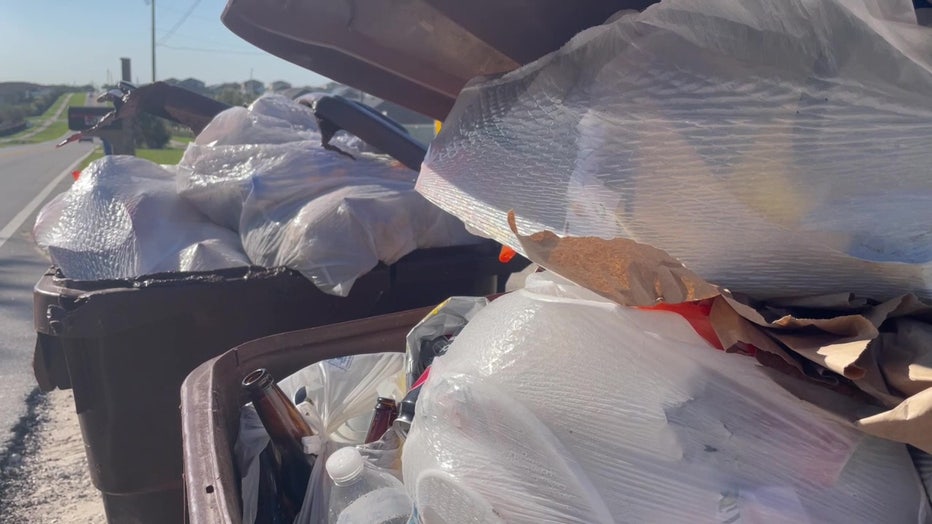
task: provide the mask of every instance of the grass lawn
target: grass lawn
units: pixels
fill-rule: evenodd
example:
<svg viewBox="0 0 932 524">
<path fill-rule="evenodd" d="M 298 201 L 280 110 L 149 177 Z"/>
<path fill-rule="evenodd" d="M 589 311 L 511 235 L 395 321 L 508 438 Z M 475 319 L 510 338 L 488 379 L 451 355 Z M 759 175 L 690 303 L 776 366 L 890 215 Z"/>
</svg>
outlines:
<svg viewBox="0 0 932 524">
<path fill-rule="evenodd" d="M 87 105 L 87 94 L 83 92 L 71 93 L 69 102 L 69 106 L 83 106 Z"/>
<path fill-rule="evenodd" d="M 42 142 L 58 138 L 68 132 L 67 121 L 67 108 L 56 121 L 46 129 L 39 133 L 28 139 L 29 142 Z M 68 98 L 68 106 L 83 106 L 86 102 L 86 93 L 82 92 L 62 96 Z M 58 106 L 58 103 L 53 104 L 53 109 Z M 52 115 L 49 115 L 46 119 Z"/>
<path fill-rule="evenodd" d="M 140 158 L 144 158 L 159 164 L 177 164 L 181 159 L 185 149 L 165 148 L 167 149 L 136 149 L 136 156 Z"/>
<path fill-rule="evenodd" d="M 63 118 L 58 120 L 57 120 L 44 130 L 32 136 L 20 141 L 22 143 L 38 143 L 56 139 L 61 137 L 68 132 L 67 118 Z"/>
</svg>

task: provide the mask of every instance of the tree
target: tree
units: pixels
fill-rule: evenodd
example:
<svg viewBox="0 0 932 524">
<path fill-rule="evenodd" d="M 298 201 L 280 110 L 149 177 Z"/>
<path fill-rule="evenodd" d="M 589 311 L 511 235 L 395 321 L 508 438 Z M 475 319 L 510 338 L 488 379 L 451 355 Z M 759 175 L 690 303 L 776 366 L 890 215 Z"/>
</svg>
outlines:
<svg viewBox="0 0 932 524">
<path fill-rule="evenodd" d="M 170 133 L 163 119 L 151 115 L 146 113 L 140 113 L 133 122 L 133 134 L 134 142 L 137 147 L 141 147 L 153 149 L 162 149 L 167 145 L 171 137 Z"/>
<path fill-rule="evenodd" d="M 240 90 L 236 89 L 224 89 L 217 95 L 216 99 L 231 106 L 244 106 L 246 103 L 246 98 Z"/>
<path fill-rule="evenodd" d="M 5 123 L 16 123 L 21 122 L 24 118 L 26 113 L 21 106 L 4 106 L 0 108 L 0 122 Z"/>
</svg>

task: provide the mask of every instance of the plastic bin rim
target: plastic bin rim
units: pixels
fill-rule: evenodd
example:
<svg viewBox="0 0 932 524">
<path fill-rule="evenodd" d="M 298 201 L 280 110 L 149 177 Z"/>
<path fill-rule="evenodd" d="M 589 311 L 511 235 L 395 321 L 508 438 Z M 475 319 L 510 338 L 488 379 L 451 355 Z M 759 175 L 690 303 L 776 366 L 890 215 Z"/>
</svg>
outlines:
<svg viewBox="0 0 932 524">
<path fill-rule="evenodd" d="M 172 286 L 188 284 L 199 284 L 229 280 L 267 278 L 289 273 L 298 274 L 296 270 L 284 266 L 269 268 L 258 266 L 242 266 L 210 271 L 172 272 L 162 272 L 143 275 L 137 277 L 91 280 L 75 279 L 65 276 L 57 266 L 52 266 L 45 275 L 51 277 L 51 281 L 57 286 L 81 293 L 118 289 L 138 289 L 163 286 Z"/>
</svg>

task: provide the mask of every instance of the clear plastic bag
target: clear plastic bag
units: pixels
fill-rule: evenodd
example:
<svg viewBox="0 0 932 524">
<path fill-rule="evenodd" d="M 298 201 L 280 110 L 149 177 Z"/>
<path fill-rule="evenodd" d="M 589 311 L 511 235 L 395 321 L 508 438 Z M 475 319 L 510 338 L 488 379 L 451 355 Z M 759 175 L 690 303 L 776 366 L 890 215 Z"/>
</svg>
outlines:
<svg viewBox="0 0 932 524">
<path fill-rule="evenodd" d="M 194 145 L 216 146 L 254 144 L 275 144 L 306 140 L 320 140 L 319 130 L 316 120 L 310 108 L 292 101 L 280 95 L 265 95 L 254 101 L 248 108 L 234 107 L 219 113 L 196 138 Z"/>
<path fill-rule="evenodd" d="M 713 283 L 758 297 L 814 295 L 845 291 L 885 300 L 909 291 L 932 297 L 932 179 L 927 172 L 932 156 L 926 138 L 932 130 L 932 30 L 918 25 L 909 0 L 790 0 L 712 1 L 668 0 L 581 32 L 561 49 L 529 65 L 499 77 L 478 80 L 463 90 L 426 158 L 417 187 L 429 199 L 484 234 L 520 250 L 505 219 L 513 208 L 522 234 L 547 229 L 561 235 L 630 238 L 664 250 Z"/>
<path fill-rule="evenodd" d="M 417 413 L 403 450 L 403 471 L 406 486 L 421 514 L 430 513 L 433 522 L 459 522 L 454 501 L 463 492 L 506 522 L 920 522 L 928 510 L 921 484 L 904 445 L 864 436 L 796 398 L 767 377 L 753 358 L 716 351 L 676 313 L 623 308 L 548 273 L 529 276 L 527 288 L 497 299 L 476 315 L 458 336 L 447 354 L 436 358 L 417 405 Z"/>
<path fill-rule="evenodd" d="M 315 463 L 304 504 L 296 520 L 300 524 L 326 522 L 328 485 L 324 465 L 329 454 L 340 447 L 359 444 L 364 440 L 376 400 L 380 396 L 401 398 L 400 384 L 404 361 L 403 353 L 381 353 L 347 356 L 321 362 L 307 367 L 279 381 L 278 385 L 290 399 L 303 387 L 310 403 L 300 403 L 299 409 L 312 428 L 320 432 L 321 448 Z M 243 504 L 243 522 L 252 523 L 255 518 L 259 477 L 259 455 L 269 442 L 268 436 L 251 404 L 240 409 L 240 431 L 234 447 L 234 454 L 242 471 L 241 488 Z"/>
<path fill-rule="evenodd" d="M 424 372 L 438 353 L 430 347 L 432 342 L 440 339 L 445 347 L 479 311 L 489 303 L 488 299 L 484 297 L 450 297 L 435 308 L 409 332 L 406 338 L 406 362 L 405 366 L 406 384 L 410 388 Z M 427 349 L 429 353 L 422 356 L 422 349 Z"/>
<path fill-rule="evenodd" d="M 416 249 L 474 243 L 479 239 L 466 232 L 462 222 L 433 205 L 413 190 L 416 174 L 397 163 L 391 157 L 365 152 L 358 139 L 344 133 L 332 140 L 346 155 L 322 148 L 317 128 L 305 120 L 314 118 L 308 107 L 277 97 L 258 99 L 249 109 L 233 108 L 219 115 L 188 148 L 178 167 L 178 185 L 181 195 L 217 223 L 239 231 L 246 254 L 254 264 L 267 267 L 287 266 L 298 270 L 327 293 L 346 297 L 355 280 L 382 262 L 390 264 Z"/>
<path fill-rule="evenodd" d="M 297 269 L 322 290 L 335 295 L 346 296 L 357 278 L 368 272 L 380 262 L 391 264 L 415 249 L 473 243 L 479 239 L 467 233 L 459 220 L 436 207 L 413 190 L 413 182 L 398 180 L 399 176 L 412 177 L 402 169 L 387 164 L 384 158 L 351 161 L 318 148 L 329 156 L 324 161 L 349 164 L 340 168 L 277 173 L 253 178 L 249 194 L 244 203 L 239 229 L 247 253 L 256 264 L 271 267 L 283 265 Z M 317 161 L 316 167 L 327 165 Z"/>
<path fill-rule="evenodd" d="M 399 480 L 402 480 L 401 459 L 404 442 L 404 438 L 391 426 L 379 440 L 370 443 L 357 446 L 360 452 L 369 464 L 390 473 Z"/>
<path fill-rule="evenodd" d="M 214 224 L 175 192 L 174 171 L 149 161 L 129 156 L 107 156 L 90 164 L 68 191 L 60 194 L 40 211 L 33 232 L 37 244 L 48 252 L 53 262 L 69 278 L 90 280 L 126 278 L 167 271 L 203 271 L 250 265 L 236 232 Z"/>
</svg>

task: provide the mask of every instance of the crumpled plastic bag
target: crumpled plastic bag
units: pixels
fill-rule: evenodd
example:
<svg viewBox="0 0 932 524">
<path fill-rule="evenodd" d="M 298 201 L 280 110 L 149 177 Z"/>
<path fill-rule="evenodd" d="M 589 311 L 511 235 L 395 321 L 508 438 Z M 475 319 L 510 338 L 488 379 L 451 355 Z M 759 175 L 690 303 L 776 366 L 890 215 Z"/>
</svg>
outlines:
<svg viewBox="0 0 932 524">
<path fill-rule="evenodd" d="M 270 94 L 256 99 L 248 108 L 234 107 L 219 113 L 195 139 L 194 144 L 215 146 L 253 144 L 273 144 L 315 139 L 319 139 L 319 131 L 316 119 L 308 106 L 297 104 L 281 95 Z"/>
<path fill-rule="evenodd" d="M 107 156 L 90 164 L 68 191 L 57 196 L 40 211 L 33 232 L 36 241 L 68 278 L 90 280 L 129 278 L 147 274 L 172 271 L 204 271 L 251 265 L 235 232 L 213 223 L 176 193 L 173 171 L 146 160 L 128 156 Z"/>
<path fill-rule="evenodd" d="M 458 296 L 449 298 L 437 306 L 406 335 L 405 384 L 410 389 L 426 370 L 434 358 L 443 351 L 455 337 L 481 309 L 488 305 L 489 301 L 486 297 L 469 297 Z"/>
<path fill-rule="evenodd" d="M 705 279 L 729 289 L 762 298 L 850 292 L 883 300 L 909 292 L 932 298 L 932 152 L 927 143 L 932 127 L 932 30 L 918 25 L 909 0 L 709 0 L 667 0 L 580 33 L 561 49 L 522 68 L 499 77 L 480 79 L 465 88 L 429 151 L 417 185 L 421 194 L 484 234 L 521 251 L 505 219 L 512 208 L 524 233 L 549 230 L 561 235 L 629 238 L 665 250 Z"/>
<path fill-rule="evenodd" d="M 926 496 L 904 445 L 866 436 L 796 398 L 767 377 L 753 358 L 714 350 L 680 315 L 664 311 L 624 308 L 547 272 L 530 275 L 526 288 L 493 301 L 470 321 L 443 356 L 437 357 L 418 400 L 417 413 L 403 450 L 403 477 L 420 515 L 430 522 L 458 522 L 464 495 L 479 514 L 493 514 L 505 522 L 761 522 L 824 523 L 925 522 L 929 516 Z"/>
<path fill-rule="evenodd" d="M 307 367 L 279 381 L 278 386 L 291 399 L 300 388 L 304 388 L 310 404 L 302 402 L 298 409 L 321 438 L 321 448 L 314 466 L 303 506 L 295 521 L 300 524 L 326 522 L 329 482 L 324 469 L 327 456 L 340 447 L 361 444 L 365 438 L 378 396 L 401 398 L 400 379 L 404 364 L 404 353 L 379 353 L 375 354 L 351 355 L 323 361 Z M 247 404 L 240 411 L 240 430 L 234 448 L 234 455 L 243 474 L 241 484 L 244 523 L 252 523 L 255 519 L 259 478 L 259 455 L 269 442 L 268 436 L 252 404 Z"/>
<path fill-rule="evenodd" d="M 354 148 L 354 136 L 335 139 L 344 154 L 322 148 L 316 129 L 301 123 L 303 112 L 312 115 L 308 108 L 283 99 L 259 100 L 249 109 L 234 108 L 219 115 L 187 150 L 178 167 L 180 194 L 216 222 L 239 231 L 245 251 L 254 264 L 267 267 L 287 266 L 299 271 L 325 292 L 346 297 L 355 280 L 382 262 L 390 265 L 415 249 L 470 244 L 480 240 L 466 231 L 462 222 L 430 203 L 414 190 L 415 174 L 387 156 L 369 153 Z M 234 141 L 201 138 L 221 135 L 239 137 Z M 287 103 L 298 109 L 284 109 L 278 106 Z M 253 133 L 260 138 L 245 142 Z"/>
</svg>

